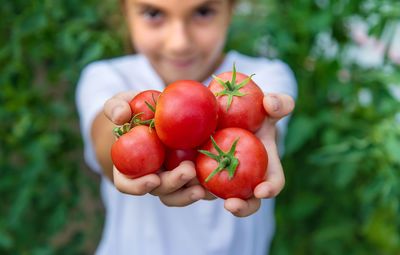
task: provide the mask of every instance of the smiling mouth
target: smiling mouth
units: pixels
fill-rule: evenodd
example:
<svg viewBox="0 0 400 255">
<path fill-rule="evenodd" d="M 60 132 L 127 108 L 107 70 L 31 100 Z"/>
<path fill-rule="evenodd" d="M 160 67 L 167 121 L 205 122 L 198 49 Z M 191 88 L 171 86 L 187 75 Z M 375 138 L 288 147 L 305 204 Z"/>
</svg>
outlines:
<svg viewBox="0 0 400 255">
<path fill-rule="evenodd" d="M 194 61 L 195 60 L 190 59 L 188 60 L 169 60 L 170 64 L 175 67 L 178 68 L 185 68 L 190 66 Z"/>
</svg>

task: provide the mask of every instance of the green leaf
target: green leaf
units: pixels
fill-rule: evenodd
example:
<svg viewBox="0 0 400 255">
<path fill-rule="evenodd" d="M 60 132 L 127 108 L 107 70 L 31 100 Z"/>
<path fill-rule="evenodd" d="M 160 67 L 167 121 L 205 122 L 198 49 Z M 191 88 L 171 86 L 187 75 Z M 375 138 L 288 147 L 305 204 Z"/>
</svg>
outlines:
<svg viewBox="0 0 400 255">
<path fill-rule="evenodd" d="M 202 150 L 198 150 L 198 152 L 202 153 L 216 160 L 217 161 L 219 160 L 219 156 L 212 153 L 208 151 Z"/>
<path fill-rule="evenodd" d="M 316 130 L 317 126 L 316 125 L 315 120 L 310 117 L 303 115 L 301 115 L 296 117 L 291 121 L 285 141 L 286 143 L 285 149 L 286 153 L 291 154 L 295 152 L 301 148 L 314 137 Z"/>
</svg>

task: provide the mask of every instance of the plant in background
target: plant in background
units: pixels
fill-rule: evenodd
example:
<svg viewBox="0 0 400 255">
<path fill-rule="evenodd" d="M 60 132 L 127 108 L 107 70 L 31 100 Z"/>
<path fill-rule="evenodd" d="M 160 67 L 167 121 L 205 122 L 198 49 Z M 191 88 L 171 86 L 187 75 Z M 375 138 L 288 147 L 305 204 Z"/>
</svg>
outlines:
<svg viewBox="0 0 400 255">
<path fill-rule="evenodd" d="M 259 55 L 283 59 L 294 70 L 299 87 L 299 93 L 296 108 L 288 131 L 284 164 L 287 180 L 285 188 L 276 201 L 277 230 L 271 254 L 397 254 L 400 249 L 400 110 L 399 97 L 400 77 L 395 42 L 400 37 L 392 32 L 400 20 L 400 3 L 396 0 L 373 1 L 369 0 L 313 0 L 292 1 L 272 0 L 240 0 L 229 36 L 227 50 L 232 48 L 249 55 Z M 0 167 L 1 171 L 0 190 L 2 201 L 0 208 L 0 254 L 91 254 L 98 241 L 102 214 L 97 211 L 84 211 L 82 205 L 85 197 L 98 196 L 96 183 L 84 174 L 78 120 L 74 105 L 74 89 L 82 68 L 91 61 L 122 55 L 129 47 L 124 44 L 120 31 L 114 28 L 123 25 L 116 1 L 41 1 L 29 2 L 17 0 L 3 2 L 0 13 L 4 22 L 0 22 L 0 103 Z M 353 24 L 363 24 L 370 34 L 386 40 L 379 48 L 379 61 L 365 65 L 365 58 L 354 58 L 372 53 L 354 51 L 360 38 Z M 94 214 L 99 216 L 91 223 Z"/>
<path fill-rule="evenodd" d="M 82 68 L 93 60 L 122 54 L 122 43 L 116 40 L 115 32 L 107 32 L 106 13 L 117 7 L 109 2 L 103 2 L 99 8 L 97 1 L 41 1 L 37 2 L 11 1 L 2 3 L 0 14 L 3 21 L 0 25 L 0 91 L 0 167 L 1 171 L 0 190 L 2 200 L 0 208 L 0 254 L 65 254 L 88 253 L 88 244 L 97 245 L 99 234 L 101 218 L 87 214 L 92 213 L 101 216 L 101 211 L 84 207 L 84 199 L 97 196 L 97 188 L 83 171 L 82 151 L 76 111 L 74 105 L 74 89 Z M 91 232 L 91 238 L 86 237 Z"/>
<path fill-rule="evenodd" d="M 399 68 L 394 57 L 395 36 L 389 36 L 388 28 L 397 23 L 400 30 L 400 6 L 398 1 L 270 1 L 244 1 L 239 4 L 238 18 L 231 31 L 228 48 L 238 48 L 245 53 L 280 58 L 289 64 L 295 73 L 299 89 L 297 104 L 287 135 L 284 165 L 287 181 L 285 188 L 277 200 L 277 231 L 271 254 L 397 254 L 400 249 L 400 108 L 399 98 L 400 82 Z M 354 21 L 363 21 L 371 35 L 387 40 L 381 43 L 383 49 L 378 60 L 371 60 L 377 52 L 357 51 L 360 47 L 354 39 Z M 241 44 L 245 30 L 256 36 L 253 41 Z M 370 39 L 378 43 L 378 39 Z"/>
</svg>

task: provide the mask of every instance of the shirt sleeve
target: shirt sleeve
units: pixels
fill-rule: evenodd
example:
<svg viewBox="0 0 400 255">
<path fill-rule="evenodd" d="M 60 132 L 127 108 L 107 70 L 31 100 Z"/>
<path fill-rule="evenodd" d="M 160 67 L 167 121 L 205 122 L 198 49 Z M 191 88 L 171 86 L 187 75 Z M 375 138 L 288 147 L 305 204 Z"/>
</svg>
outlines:
<svg viewBox="0 0 400 255">
<path fill-rule="evenodd" d="M 279 60 L 269 61 L 269 66 L 265 68 L 265 72 L 261 72 L 256 74 L 253 79 L 256 83 L 260 85 L 264 93 L 277 93 L 286 94 L 290 96 L 295 100 L 297 99 L 297 83 L 293 73 L 289 66 L 285 63 Z M 277 143 L 279 155 L 282 157 L 284 153 L 284 138 L 287 132 L 288 125 L 291 115 L 289 115 L 279 120 L 276 124 L 278 131 L 278 136 Z"/>
<path fill-rule="evenodd" d="M 99 61 L 90 64 L 86 67 L 83 70 L 77 85 L 75 97 L 76 104 L 80 120 L 80 125 L 81 133 L 84 145 L 84 157 L 85 161 L 92 170 L 98 173 L 101 173 L 101 168 L 95 155 L 91 137 L 91 128 L 93 120 L 103 108 L 105 101 L 117 93 L 128 89 L 128 85 L 124 81 L 111 67 L 107 61 Z"/>
</svg>

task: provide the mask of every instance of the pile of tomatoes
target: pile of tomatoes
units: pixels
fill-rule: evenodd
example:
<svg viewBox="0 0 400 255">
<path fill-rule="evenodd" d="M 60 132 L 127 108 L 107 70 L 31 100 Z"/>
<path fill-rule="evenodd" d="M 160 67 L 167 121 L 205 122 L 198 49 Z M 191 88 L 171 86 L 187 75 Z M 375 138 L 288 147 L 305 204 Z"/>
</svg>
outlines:
<svg viewBox="0 0 400 255">
<path fill-rule="evenodd" d="M 132 178 L 137 178 L 157 171 L 164 166 L 166 170 L 172 170 L 185 160 L 190 160 L 195 162 L 197 177 L 202 185 L 216 196 L 225 199 L 235 197 L 245 199 L 252 197 L 254 188 L 264 180 L 267 171 L 268 157 L 264 144 L 254 134 L 261 126 L 266 116 L 263 104 L 264 93 L 247 75 L 240 73 L 233 67 L 232 71 L 222 73 L 214 77 L 208 87 L 198 82 L 190 80 L 181 80 L 168 85 L 162 93 L 154 90 L 143 91 L 135 96 L 130 103 L 132 114 L 131 122 L 115 128 L 114 133 L 119 139 L 112 145 L 111 156 L 114 164 L 120 172 Z"/>
</svg>

